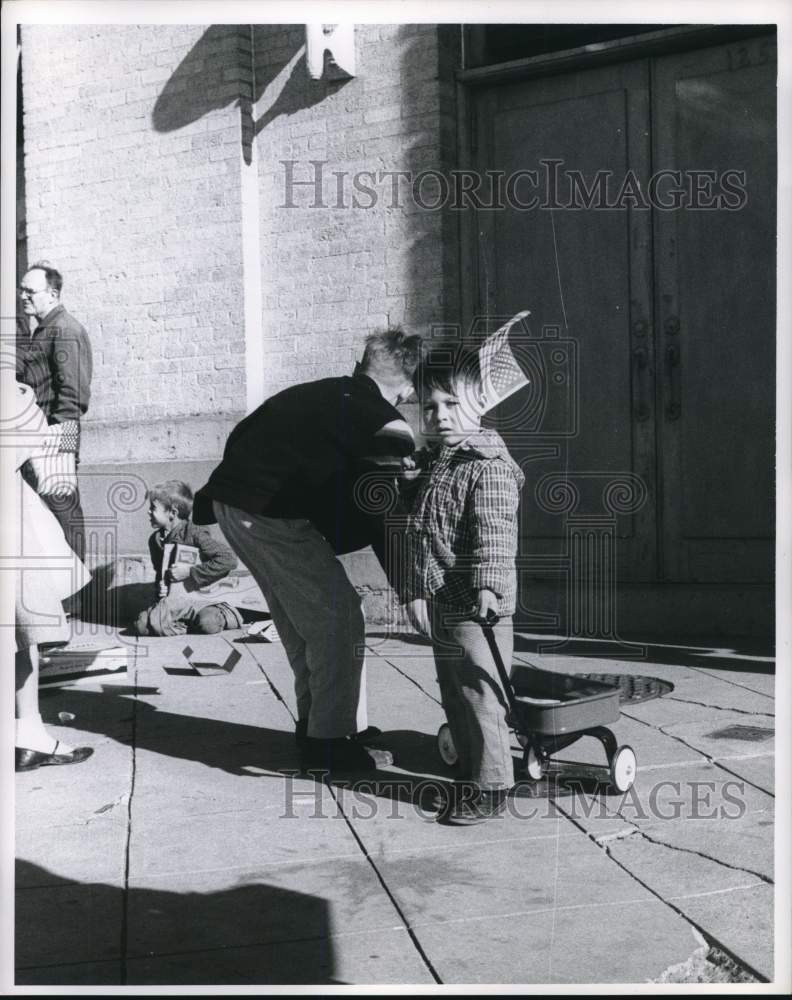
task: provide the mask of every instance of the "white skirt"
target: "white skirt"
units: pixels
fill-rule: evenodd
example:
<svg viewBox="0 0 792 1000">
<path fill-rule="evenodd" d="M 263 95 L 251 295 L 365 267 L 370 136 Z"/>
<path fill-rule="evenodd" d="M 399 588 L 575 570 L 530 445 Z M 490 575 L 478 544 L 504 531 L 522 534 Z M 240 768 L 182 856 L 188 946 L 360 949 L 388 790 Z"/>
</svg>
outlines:
<svg viewBox="0 0 792 1000">
<path fill-rule="evenodd" d="M 15 575 L 16 642 L 18 650 L 37 643 L 68 640 L 70 632 L 62 607 L 62 600 L 83 588 L 91 578 L 84 564 L 68 545 L 58 522 L 50 510 L 30 486 L 18 474 L 17 479 L 20 489 L 18 545 L 15 552 L 19 565 Z"/>
</svg>

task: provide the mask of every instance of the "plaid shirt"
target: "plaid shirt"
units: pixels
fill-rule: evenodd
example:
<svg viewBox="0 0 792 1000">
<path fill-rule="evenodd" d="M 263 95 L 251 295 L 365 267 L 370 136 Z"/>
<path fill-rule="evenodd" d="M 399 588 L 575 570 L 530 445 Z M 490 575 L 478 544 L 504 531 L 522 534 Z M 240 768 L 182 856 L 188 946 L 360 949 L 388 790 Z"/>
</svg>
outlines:
<svg viewBox="0 0 792 1000">
<path fill-rule="evenodd" d="M 506 616 L 515 612 L 517 589 L 515 561 L 518 542 L 518 506 L 524 475 L 511 457 L 501 437 L 495 431 L 485 430 L 462 445 L 426 452 L 430 464 L 418 481 L 417 490 L 407 519 L 403 599 L 430 598 L 437 603 L 467 613 L 472 610 L 477 591 L 488 588 L 499 598 L 499 615 Z"/>
</svg>

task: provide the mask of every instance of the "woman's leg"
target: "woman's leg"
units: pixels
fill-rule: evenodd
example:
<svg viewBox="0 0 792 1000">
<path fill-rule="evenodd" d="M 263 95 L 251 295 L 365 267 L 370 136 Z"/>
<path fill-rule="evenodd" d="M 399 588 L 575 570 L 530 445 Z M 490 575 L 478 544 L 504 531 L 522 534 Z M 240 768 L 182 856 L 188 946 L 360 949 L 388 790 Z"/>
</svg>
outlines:
<svg viewBox="0 0 792 1000">
<path fill-rule="evenodd" d="M 16 656 L 16 702 L 15 706 L 16 724 L 16 771 L 29 771 L 44 765 L 60 765 L 83 762 L 93 754 L 93 749 L 89 747 L 74 748 L 49 735 L 43 724 L 39 710 L 38 684 L 39 680 L 39 648 L 34 644 L 18 650 Z"/>
<path fill-rule="evenodd" d="M 39 655 L 38 648 L 35 644 L 16 651 L 16 694 L 15 705 L 16 727 L 16 746 L 45 753 L 52 753 L 55 747 L 56 740 L 48 734 L 43 724 L 39 710 Z"/>
</svg>

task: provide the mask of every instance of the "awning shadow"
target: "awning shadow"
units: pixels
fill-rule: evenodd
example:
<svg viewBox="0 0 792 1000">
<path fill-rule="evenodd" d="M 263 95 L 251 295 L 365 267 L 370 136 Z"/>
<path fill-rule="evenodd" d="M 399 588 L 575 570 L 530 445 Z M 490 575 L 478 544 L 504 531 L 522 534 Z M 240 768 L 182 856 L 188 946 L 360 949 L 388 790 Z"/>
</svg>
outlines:
<svg viewBox="0 0 792 1000">
<path fill-rule="evenodd" d="M 307 74 L 302 25 L 279 25 L 275 35 L 269 25 L 211 25 L 202 35 L 172 73 L 156 100 L 152 112 L 152 124 L 156 132 L 167 133 L 184 128 L 211 113 L 232 105 L 240 108 L 242 148 L 246 164 L 252 161 L 252 143 L 257 135 L 278 117 L 292 115 L 314 106 L 349 81 L 314 81 Z M 269 89 L 272 103 L 264 110 L 257 106 Z M 272 50 L 273 58 L 267 58 L 268 46 Z"/>
<path fill-rule="evenodd" d="M 179 892 L 93 883 L 87 884 L 66 879 L 25 860 L 16 861 L 16 985 L 179 984 L 309 985 L 338 984 L 328 902 L 323 898 L 268 884 L 264 874 L 246 873 L 235 887 L 214 892 Z M 125 920 L 125 952 L 113 959 L 91 960 L 91 956 L 121 949 L 121 927 Z"/>
</svg>

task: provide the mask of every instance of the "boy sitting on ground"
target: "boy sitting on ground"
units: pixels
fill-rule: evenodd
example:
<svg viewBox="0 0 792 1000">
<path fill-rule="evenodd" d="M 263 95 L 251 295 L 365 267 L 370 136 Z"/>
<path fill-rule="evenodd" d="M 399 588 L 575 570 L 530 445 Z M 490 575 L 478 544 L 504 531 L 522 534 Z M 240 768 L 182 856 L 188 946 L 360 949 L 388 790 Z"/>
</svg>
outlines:
<svg viewBox="0 0 792 1000">
<path fill-rule="evenodd" d="M 170 636 L 190 632 L 209 634 L 242 627 L 243 620 L 239 611 L 226 603 L 210 603 L 195 592 L 226 577 L 238 564 L 229 547 L 214 538 L 207 528 L 192 523 L 193 492 L 186 483 L 173 480 L 154 485 L 148 492 L 150 524 L 156 529 L 149 539 L 149 548 L 156 577 L 156 604 L 141 612 L 131 629 L 134 634 L 145 636 Z M 166 548 L 171 545 L 196 549 L 199 560 L 191 564 L 177 561 L 164 566 Z"/>
<path fill-rule="evenodd" d="M 406 586 L 407 611 L 415 626 L 431 638 L 441 698 L 459 760 L 461 778 L 449 796 L 438 802 L 441 820 L 457 825 L 476 823 L 503 811 L 514 777 L 505 701 L 492 654 L 480 623 L 497 618 L 493 633 L 505 665 L 510 665 L 513 648 L 512 616 L 515 610 L 519 494 L 525 478 L 496 431 L 480 428 L 485 407 L 478 353 L 455 345 L 431 349 L 416 371 L 414 380 L 423 412 L 425 433 L 432 443 L 426 453 L 415 457 L 425 471 L 405 474 L 415 481 L 402 492 L 410 510 L 406 535 L 409 576 Z"/>
</svg>

